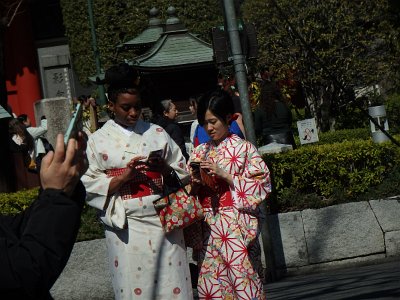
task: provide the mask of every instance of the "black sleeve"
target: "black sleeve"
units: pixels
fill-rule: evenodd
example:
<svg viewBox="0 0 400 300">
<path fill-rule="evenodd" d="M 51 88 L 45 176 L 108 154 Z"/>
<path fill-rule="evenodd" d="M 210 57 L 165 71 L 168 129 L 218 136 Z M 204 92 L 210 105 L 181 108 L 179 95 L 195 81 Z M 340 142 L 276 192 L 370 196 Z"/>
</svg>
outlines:
<svg viewBox="0 0 400 300">
<path fill-rule="evenodd" d="M 2 217 L 0 221 L 0 291 L 1 299 L 43 299 L 47 297 L 49 290 L 57 279 L 67 262 L 73 247 L 78 231 L 80 223 L 80 218 L 85 198 L 85 190 L 81 182 L 79 183 L 72 197 L 68 197 L 65 193 L 59 190 L 48 189 L 43 191 L 35 202 L 22 214 L 14 218 Z"/>
<path fill-rule="evenodd" d="M 171 137 L 180 148 L 182 153 L 186 160 L 188 160 L 189 156 L 187 153 L 186 148 L 184 137 L 181 128 L 176 124 L 170 124 L 168 130 L 166 128 L 166 130 L 170 135 Z"/>
</svg>

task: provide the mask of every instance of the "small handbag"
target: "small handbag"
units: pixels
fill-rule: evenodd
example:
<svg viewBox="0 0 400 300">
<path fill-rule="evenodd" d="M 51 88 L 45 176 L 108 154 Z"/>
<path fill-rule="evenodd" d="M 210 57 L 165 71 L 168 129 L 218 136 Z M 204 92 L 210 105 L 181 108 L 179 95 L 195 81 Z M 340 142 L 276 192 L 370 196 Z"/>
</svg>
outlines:
<svg viewBox="0 0 400 300">
<path fill-rule="evenodd" d="M 157 200 L 152 201 L 159 216 L 163 230 L 167 233 L 175 229 L 183 229 L 196 222 L 203 219 L 204 214 L 200 202 L 196 196 L 190 195 L 190 185 L 184 186 L 176 173 L 174 173 L 180 187 L 175 191 Z"/>
</svg>

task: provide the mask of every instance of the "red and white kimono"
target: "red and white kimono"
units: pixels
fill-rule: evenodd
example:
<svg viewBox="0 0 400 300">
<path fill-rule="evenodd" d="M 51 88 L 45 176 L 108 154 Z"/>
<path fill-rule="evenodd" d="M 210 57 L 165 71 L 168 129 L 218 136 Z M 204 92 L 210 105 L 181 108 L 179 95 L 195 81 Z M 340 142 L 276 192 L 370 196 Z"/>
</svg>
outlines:
<svg viewBox="0 0 400 300">
<path fill-rule="evenodd" d="M 193 150 L 190 160 L 208 160 L 216 163 L 221 168 L 233 176 L 233 187 L 220 180 L 214 181 L 215 185 L 211 189 L 207 186 L 201 188 L 198 195 L 206 212 L 203 227 L 203 247 L 200 254 L 199 263 L 200 272 L 198 283 L 199 299 L 265 299 L 261 277 L 261 252 L 258 240 L 259 230 L 260 203 L 265 199 L 271 191 L 270 177 L 268 168 L 253 145 L 233 134 L 229 136 L 217 146 L 212 141 L 200 145 Z"/>
<path fill-rule="evenodd" d="M 162 196 L 162 179 L 161 174 L 153 172 L 135 174 L 130 182 L 121 187 L 119 191 L 108 197 L 108 189 L 112 177 L 120 174 L 133 156 L 147 156 L 151 151 L 163 149 L 166 162 L 183 178 L 188 176 L 185 170 L 186 162 L 178 146 L 160 126 L 139 121 L 134 128 L 126 129 L 111 120 L 90 136 L 88 141 L 87 154 L 89 161 L 89 169 L 81 179 L 86 188 L 88 204 L 101 211 L 101 219 L 105 225 L 105 232 L 111 273 L 114 291 L 116 299 L 177 299 L 184 300 L 193 299 L 189 268 L 186 257 L 186 250 L 182 230 L 176 230 L 165 236 L 160 221 L 152 202 Z"/>
</svg>

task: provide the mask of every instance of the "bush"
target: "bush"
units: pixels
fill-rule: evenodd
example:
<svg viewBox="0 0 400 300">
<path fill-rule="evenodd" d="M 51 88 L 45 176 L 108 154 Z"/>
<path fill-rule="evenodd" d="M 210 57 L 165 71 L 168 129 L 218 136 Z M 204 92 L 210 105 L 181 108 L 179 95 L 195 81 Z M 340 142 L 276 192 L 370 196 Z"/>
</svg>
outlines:
<svg viewBox="0 0 400 300">
<path fill-rule="evenodd" d="M 0 213 L 7 215 L 14 215 L 19 213 L 23 211 L 30 206 L 33 201 L 37 198 L 38 192 L 38 188 L 34 188 L 34 189 L 19 191 L 15 193 L 0 193 Z M 85 204 L 81 217 L 81 225 L 78 234 L 77 241 L 89 240 L 96 239 L 104 237 L 104 230 L 102 225 L 97 217 L 97 210 Z"/>
<path fill-rule="evenodd" d="M 278 212 L 321 207 L 344 201 L 353 201 L 368 191 L 371 186 L 378 186 L 395 170 L 400 161 L 400 149 L 391 143 L 375 144 L 370 141 L 355 140 L 332 144 L 320 145 L 311 145 L 284 153 L 264 155 L 264 159 L 271 170 L 274 190 L 271 199 L 271 212 Z M 399 193 L 398 183 L 397 190 L 392 190 L 393 193 Z"/>
<path fill-rule="evenodd" d="M 395 94 L 388 97 L 386 104 L 386 111 L 389 124 L 389 132 L 397 134 L 400 133 L 400 96 L 399 94 Z"/>
<path fill-rule="evenodd" d="M 0 193 L 0 213 L 7 215 L 14 215 L 24 210 L 37 198 L 38 192 L 38 188 L 28 190 L 24 190 L 13 193 Z"/>
<path fill-rule="evenodd" d="M 364 140 L 369 140 L 371 137 L 371 133 L 370 128 L 359 128 L 355 129 L 346 129 L 329 132 L 321 133 L 319 133 L 319 144 L 325 144 L 340 143 L 345 141 Z"/>
</svg>

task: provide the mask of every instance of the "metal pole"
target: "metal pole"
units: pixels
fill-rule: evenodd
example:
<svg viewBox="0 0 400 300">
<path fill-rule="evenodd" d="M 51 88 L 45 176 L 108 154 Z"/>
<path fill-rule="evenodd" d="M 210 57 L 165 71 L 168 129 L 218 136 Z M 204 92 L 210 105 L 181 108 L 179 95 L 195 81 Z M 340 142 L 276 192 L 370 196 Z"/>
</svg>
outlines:
<svg viewBox="0 0 400 300">
<path fill-rule="evenodd" d="M 96 66 L 96 76 L 99 76 L 101 73 L 101 67 L 99 51 L 97 45 L 96 33 L 95 28 L 93 13 L 93 0 L 88 0 L 88 11 L 90 26 L 91 32 L 92 46 L 94 54 Z M 98 85 L 99 99 L 99 104 L 102 105 L 106 104 L 105 91 L 104 85 Z"/>
<path fill-rule="evenodd" d="M 241 46 L 237 19 L 233 0 L 223 0 L 224 16 L 225 22 L 229 36 L 231 50 L 235 72 L 236 80 L 238 86 L 243 117 L 246 134 L 246 139 L 255 145 L 256 145 L 256 138 L 253 123 L 253 119 L 249 101 L 246 71 L 245 66 L 245 58 L 243 54 Z M 276 281 L 276 275 L 275 264 L 273 256 L 272 248 L 271 231 L 268 224 L 267 217 L 262 224 L 261 235 L 267 267 L 267 271 L 271 280 Z M 267 211 L 265 201 L 261 207 L 262 211 L 267 215 Z"/>
<path fill-rule="evenodd" d="M 238 22 L 235 11 L 233 0 L 223 0 L 224 9 L 225 13 L 224 17 L 226 22 L 230 43 L 232 56 L 235 72 L 236 81 L 238 86 L 239 94 L 243 117 L 244 124 L 246 133 L 246 139 L 255 145 L 256 145 L 256 140 L 254 128 L 253 123 L 253 119 L 249 101 L 247 81 L 246 71 L 245 64 L 245 56 L 243 55 L 241 46 L 238 26 Z"/>
</svg>

